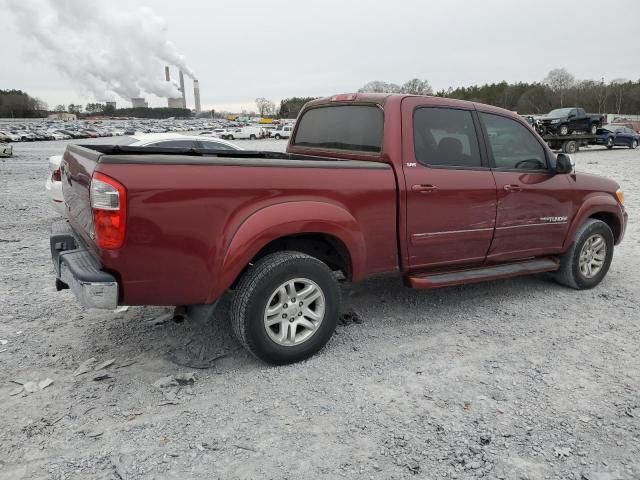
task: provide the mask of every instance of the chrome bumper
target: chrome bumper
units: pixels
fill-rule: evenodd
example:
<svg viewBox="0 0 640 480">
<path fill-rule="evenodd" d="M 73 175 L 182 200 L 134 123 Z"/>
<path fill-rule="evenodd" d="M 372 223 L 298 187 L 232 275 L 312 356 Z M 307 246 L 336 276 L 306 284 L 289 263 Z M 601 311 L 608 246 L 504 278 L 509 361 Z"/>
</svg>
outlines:
<svg viewBox="0 0 640 480">
<path fill-rule="evenodd" d="M 118 284 L 115 278 L 110 274 L 101 270 L 99 264 L 94 258 L 77 240 L 68 222 L 58 222 L 52 226 L 50 238 L 51 253 L 57 279 L 56 283 L 58 290 L 69 288 L 74 294 L 79 302 L 87 308 L 106 309 L 115 309 L 118 305 Z"/>
</svg>

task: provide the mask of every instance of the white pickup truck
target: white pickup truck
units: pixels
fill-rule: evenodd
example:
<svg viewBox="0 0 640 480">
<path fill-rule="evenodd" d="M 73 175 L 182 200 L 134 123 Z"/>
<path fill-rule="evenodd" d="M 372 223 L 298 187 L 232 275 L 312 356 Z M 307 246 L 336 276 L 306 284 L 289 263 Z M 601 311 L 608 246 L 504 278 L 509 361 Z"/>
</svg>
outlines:
<svg viewBox="0 0 640 480">
<path fill-rule="evenodd" d="M 240 127 L 220 129 L 214 129 L 213 135 L 226 140 L 248 139 L 253 140 L 262 138 L 265 136 L 265 132 L 263 128 L 250 126 L 246 126 L 244 127 Z"/>
<path fill-rule="evenodd" d="M 287 125 L 281 125 L 277 127 L 277 128 L 270 131 L 270 137 L 277 139 L 285 138 L 289 138 L 291 135 L 293 130 L 293 126 Z"/>
</svg>

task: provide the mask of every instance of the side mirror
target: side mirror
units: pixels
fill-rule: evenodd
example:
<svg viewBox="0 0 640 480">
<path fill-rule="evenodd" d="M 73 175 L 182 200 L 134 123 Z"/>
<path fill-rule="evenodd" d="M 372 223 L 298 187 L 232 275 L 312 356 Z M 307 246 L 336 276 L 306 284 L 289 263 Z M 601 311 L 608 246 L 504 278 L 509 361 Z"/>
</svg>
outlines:
<svg viewBox="0 0 640 480">
<path fill-rule="evenodd" d="M 575 165 L 575 161 L 567 154 L 559 153 L 556 159 L 556 172 L 564 174 L 571 173 L 574 169 Z"/>
</svg>

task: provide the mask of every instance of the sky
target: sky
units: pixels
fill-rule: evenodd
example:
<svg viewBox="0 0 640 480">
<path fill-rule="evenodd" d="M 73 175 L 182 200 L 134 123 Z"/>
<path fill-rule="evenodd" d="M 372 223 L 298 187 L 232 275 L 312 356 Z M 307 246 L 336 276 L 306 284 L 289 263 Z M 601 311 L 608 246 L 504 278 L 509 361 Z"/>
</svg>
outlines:
<svg viewBox="0 0 640 480">
<path fill-rule="evenodd" d="M 503 81 L 541 81 L 551 69 L 563 67 L 579 79 L 640 79 L 640 0 L 618 0 L 613 7 L 601 1 L 503 0 L 397 0 L 393 1 L 359 0 L 245 0 L 241 2 L 192 0 L 92 0 L 123 15 L 147 6 L 166 21 L 167 35 L 199 80 L 203 108 L 230 111 L 255 110 L 255 99 L 261 96 L 275 101 L 292 96 L 321 96 L 354 91 L 373 79 L 401 83 L 415 77 L 427 80 L 436 89 Z M 35 41 L 35 35 L 26 31 L 11 14 L 12 6 L 0 0 L 0 10 L 5 11 L 0 52 L 0 89 L 20 89 L 53 105 L 74 103 L 83 104 L 96 100 L 74 81 L 74 74 L 63 73 Z M 166 106 L 166 100 L 145 94 L 151 106 Z M 187 103 L 193 107 L 192 81 L 187 80 Z M 118 33 L 113 41 L 131 41 L 127 33 Z M 75 28 L 78 18 L 65 16 L 69 23 L 65 28 Z M 163 79 L 162 65 L 150 75 Z M 128 101 L 117 97 L 118 106 L 130 106 Z"/>
</svg>

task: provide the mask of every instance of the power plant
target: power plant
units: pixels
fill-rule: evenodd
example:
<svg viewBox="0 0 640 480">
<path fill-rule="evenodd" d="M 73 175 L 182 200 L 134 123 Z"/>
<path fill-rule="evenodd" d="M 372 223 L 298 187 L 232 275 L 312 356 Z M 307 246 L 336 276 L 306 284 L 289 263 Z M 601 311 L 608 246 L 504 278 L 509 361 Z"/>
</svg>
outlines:
<svg viewBox="0 0 640 480">
<path fill-rule="evenodd" d="M 133 98 L 131 99 L 132 107 L 135 108 L 148 108 L 148 104 L 144 97 L 138 97 L 137 98 Z"/>
<path fill-rule="evenodd" d="M 179 80 L 180 90 L 182 94 L 182 108 L 186 108 L 186 98 L 184 81 L 184 77 L 183 73 L 180 69 L 179 72 Z"/>
<path fill-rule="evenodd" d="M 170 108 L 187 108 L 186 94 L 185 81 L 183 72 L 179 69 L 179 85 L 178 89 L 181 94 L 181 97 L 171 97 L 167 98 L 167 106 Z M 196 115 L 201 113 L 201 103 L 199 85 L 199 81 L 194 78 L 193 83 L 194 95 L 195 111 Z M 139 97 L 137 98 L 131 98 L 132 108 L 148 108 L 148 104 L 145 98 Z M 165 66 L 165 82 L 171 82 L 170 66 Z"/>
<path fill-rule="evenodd" d="M 199 86 L 199 81 L 195 78 L 193 82 L 194 92 L 195 109 L 196 115 L 197 115 L 201 113 L 200 93 Z"/>
</svg>

